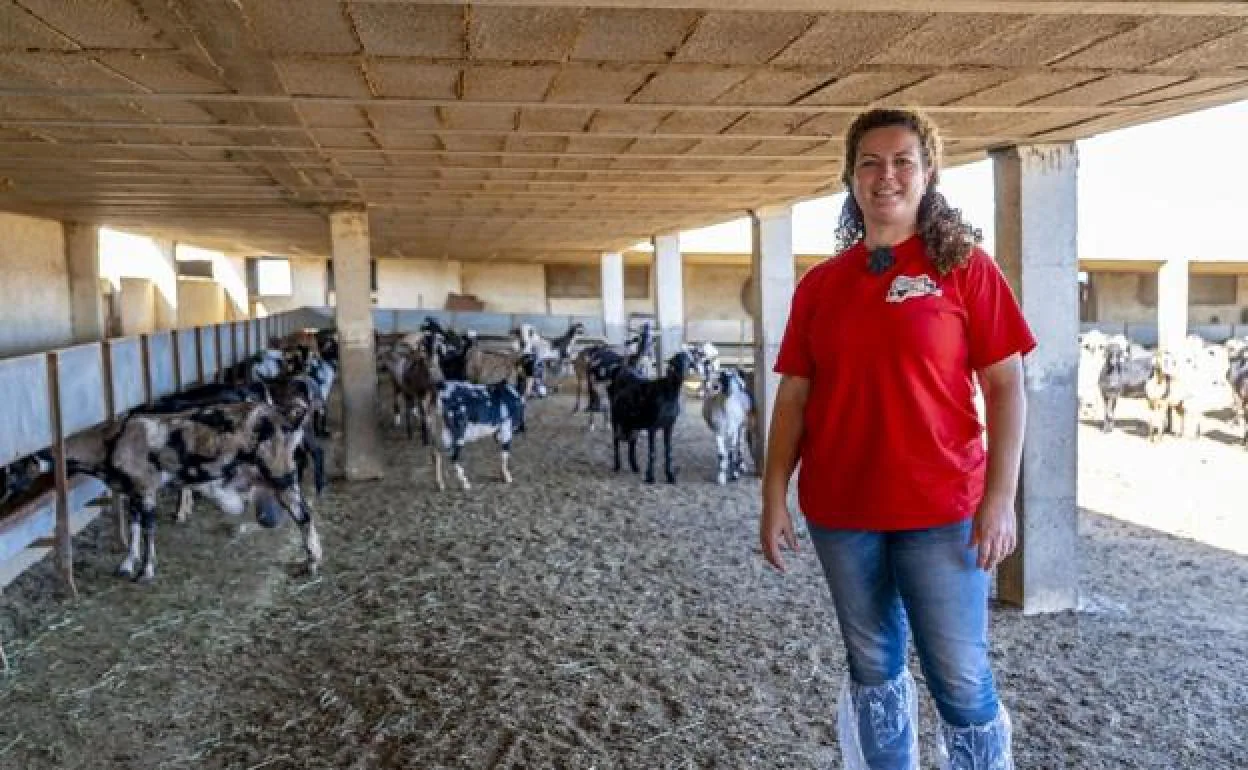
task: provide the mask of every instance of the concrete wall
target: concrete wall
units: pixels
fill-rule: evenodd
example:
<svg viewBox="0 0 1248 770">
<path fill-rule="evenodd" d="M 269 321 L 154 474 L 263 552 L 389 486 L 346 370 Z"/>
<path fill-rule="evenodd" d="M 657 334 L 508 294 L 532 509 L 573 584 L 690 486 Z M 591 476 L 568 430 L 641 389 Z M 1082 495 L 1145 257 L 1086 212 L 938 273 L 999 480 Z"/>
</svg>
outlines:
<svg viewBox="0 0 1248 770">
<path fill-rule="evenodd" d="M 62 224 L 57 221 L 0 212 L 0 358 L 69 345 L 72 339 L 72 329 L 68 273 Z"/>
<path fill-rule="evenodd" d="M 121 335 L 126 336 L 151 333 L 156 329 L 156 288 L 153 281 L 143 278 L 124 276 L 119 279 L 120 289 L 118 295 L 121 329 Z"/>
<path fill-rule="evenodd" d="M 453 261 L 403 259 L 380 259 L 377 264 L 377 306 L 388 308 L 416 308 L 439 309 L 444 307 L 448 293 L 462 293 L 461 264 Z"/>
<path fill-rule="evenodd" d="M 683 270 L 684 292 L 684 306 L 686 318 L 692 320 L 744 320 L 748 317 L 744 306 L 741 301 L 742 287 L 749 278 L 750 268 L 746 265 L 703 265 L 686 263 Z"/>
<path fill-rule="evenodd" d="M 215 281 L 184 279 L 179 279 L 178 286 L 179 329 L 225 322 L 227 318 L 225 289 Z"/>
<path fill-rule="evenodd" d="M 263 296 L 255 298 L 258 305 L 271 314 L 303 307 L 322 307 L 328 304 L 327 295 L 327 260 L 311 258 L 290 258 L 293 295 L 289 297 Z"/>
<path fill-rule="evenodd" d="M 1114 323 L 1155 323 L 1157 319 L 1157 305 L 1141 303 L 1141 283 L 1148 280 L 1148 273 L 1106 272 L 1095 271 L 1090 273 L 1090 280 L 1096 295 L 1096 321 Z M 1193 324 L 1222 323 L 1244 323 L 1243 316 L 1248 309 L 1248 275 L 1239 275 L 1236 280 L 1236 305 L 1189 303 L 1188 321 Z M 1192 278 L 1198 280 L 1197 274 L 1193 274 Z"/>
<path fill-rule="evenodd" d="M 474 295 L 484 303 L 486 312 L 521 313 L 547 313 L 544 266 L 538 264 L 516 263 L 466 262 L 461 265 L 462 287 L 463 293 Z"/>
</svg>

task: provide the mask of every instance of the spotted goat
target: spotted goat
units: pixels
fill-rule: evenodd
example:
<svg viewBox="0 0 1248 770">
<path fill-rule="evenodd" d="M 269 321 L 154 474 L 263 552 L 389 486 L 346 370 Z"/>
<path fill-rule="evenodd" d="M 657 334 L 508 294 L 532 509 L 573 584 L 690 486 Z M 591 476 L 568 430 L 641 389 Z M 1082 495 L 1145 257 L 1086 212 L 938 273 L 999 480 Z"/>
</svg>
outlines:
<svg viewBox="0 0 1248 770">
<path fill-rule="evenodd" d="M 518 390 L 508 382 L 480 385 L 459 382 L 441 382 L 433 395 L 432 420 L 436 441 L 432 451 L 436 482 L 440 490 L 446 489 L 443 477 L 443 453 L 450 451 L 450 459 L 462 488 L 467 491 L 471 487 L 460 461 L 460 456 L 465 444 L 493 435 L 501 450 L 501 469 L 503 482 L 509 483 L 513 481 L 509 468 L 509 458 L 514 435 L 525 431 L 525 403 Z"/>
<path fill-rule="evenodd" d="M 69 458 L 69 473 L 93 476 L 107 485 L 113 493 L 126 496 L 130 515 L 130 548 L 117 572 L 121 576 L 144 582 L 154 581 L 156 565 L 155 548 L 156 503 L 159 491 L 171 482 L 190 487 L 213 501 L 225 514 L 240 516 L 250 502 L 255 504 L 257 522 L 267 528 L 277 527 L 284 512 L 295 521 L 301 530 L 309 570 L 315 572 L 323 555 L 311 513 L 297 480 L 295 453 L 303 440 L 308 413 L 307 405 L 292 404 L 284 410 L 265 403 L 246 402 L 196 408 L 172 414 L 132 414 Z"/>
</svg>

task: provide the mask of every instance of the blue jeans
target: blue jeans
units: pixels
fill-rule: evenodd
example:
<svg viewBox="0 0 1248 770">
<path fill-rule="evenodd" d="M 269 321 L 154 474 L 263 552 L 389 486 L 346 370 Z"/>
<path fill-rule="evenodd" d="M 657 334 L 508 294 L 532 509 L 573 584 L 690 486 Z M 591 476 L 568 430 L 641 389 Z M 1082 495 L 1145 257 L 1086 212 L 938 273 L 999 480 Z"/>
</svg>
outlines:
<svg viewBox="0 0 1248 770">
<path fill-rule="evenodd" d="M 1002 714 L 989 663 L 987 634 L 989 575 L 975 565 L 976 550 L 969 546 L 970 520 L 951 525 L 921 530 L 886 532 L 809 528 L 828 583 L 846 648 L 863 757 L 873 770 L 917 767 L 914 751 L 916 725 L 911 723 L 901 678 L 906 672 L 907 627 L 912 628 L 921 668 L 945 728 L 942 738 L 952 749 L 964 741 L 966 729 L 979 736 L 977 753 L 984 759 L 952 763 L 952 767 L 997 767 L 1008 761 L 1008 725 L 1001 735 L 979 735 Z"/>
</svg>

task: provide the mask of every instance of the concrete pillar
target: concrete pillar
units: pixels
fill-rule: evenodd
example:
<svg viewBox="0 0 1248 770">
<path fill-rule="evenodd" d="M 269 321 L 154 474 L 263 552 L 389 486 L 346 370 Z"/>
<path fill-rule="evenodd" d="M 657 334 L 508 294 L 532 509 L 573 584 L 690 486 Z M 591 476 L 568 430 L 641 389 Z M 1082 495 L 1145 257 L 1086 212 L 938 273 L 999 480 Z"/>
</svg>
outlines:
<svg viewBox="0 0 1248 770">
<path fill-rule="evenodd" d="M 998 567 L 998 597 L 1030 614 L 1076 609 L 1078 601 L 1077 520 L 1077 392 L 1078 346 L 1077 157 L 1074 143 L 1009 147 L 991 153 L 995 170 L 997 259 L 1019 300 L 1039 345 L 1025 360 L 1026 424 L 1018 499 L 1019 541 L 1015 553 Z"/>
<path fill-rule="evenodd" d="M 664 371 L 664 361 L 677 353 L 682 343 L 684 319 L 683 306 L 683 285 L 682 264 L 678 233 L 653 236 L 655 271 L 655 298 L 659 337 L 659 373 Z"/>
<path fill-rule="evenodd" d="M 761 468 L 765 454 L 765 443 L 780 377 L 773 370 L 788 319 L 796 278 L 792 228 L 792 208 L 787 206 L 765 207 L 751 212 L 753 238 L 750 288 L 754 317 L 754 387 L 758 425 L 754 448 L 756 465 Z"/>
<path fill-rule="evenodd" d="M 63 225 L 71 302 L 72 340 L 76 343 L 97 341 L 106 338 L 104 300 L 100 287 L 100 263 L 98 229 L 95 225 L 69 222 Z"/>
<path fill-rule="evenodd" d="M 177 267 L 176 256 L 176 242 L 169 240 L 153 240 L 159 252 L 159 262 L 152 268 L 152 279 L 155 289 L 155 304 L 154 317 L 156 330 L 166 330 L 179 328 Z"/>
<path fill-rule="evenodd" d="M 624 268 L 622 252 L 606 252 L 601 255 L 601 278 L 604 327 L 607 340 L 609 344 L 623 344 L 626 340 L 627 326 L 624 299 Z"/>
<path fill-rule="evenodd" d="M 1182 345 L 1187 335 L 1189 280 L 1189 261 L 1187 257 L 1175 257 L 1160 265 L 1157 283 L 1157 302 L 1158 344 L 1161 349 L 1175 350 Z"/>
<path fill-rule="evenodd" d="M 366 209 L 344 208 L 330 213 L 330 222 L 336 295 L 335 319 L 340 341 L 341 382 L 344 428 L 344 464 L 346 477 L 350 480 L 380 479 L 383 473 L 377 429 L 377 381 L 370 293 L 370 248 L 368 215 Z"/>
</svg>

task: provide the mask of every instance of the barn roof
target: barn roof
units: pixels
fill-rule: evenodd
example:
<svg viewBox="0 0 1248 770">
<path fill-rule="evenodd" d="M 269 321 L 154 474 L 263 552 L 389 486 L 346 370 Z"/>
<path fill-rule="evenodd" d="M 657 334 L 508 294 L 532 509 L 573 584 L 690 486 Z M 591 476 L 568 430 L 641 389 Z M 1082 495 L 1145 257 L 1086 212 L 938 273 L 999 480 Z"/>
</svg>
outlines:
<svg viewBox="0 0 1248 770">
<path fill-rule="evenodd" d="M 1080 138 L 1248 97 L 1248 3 L 1019 0 L 484 0 L 472 3 L 383 0 L 1 0 L 0 7 L 0 208 L 132 228 L 235 251 L 327 254 L 326 210 L 345 203 L 369 208 L 374 255 L 560 261 L 589 259 L 647 236 L 722 221 L 758 206 L 800 200 L 838 190 L 843 130 L 854 112 L 869 104 L 917 105 L 929 110 L 943 130 L 950 165 L 977 159 L 995 145 Z"/>
</svg>

